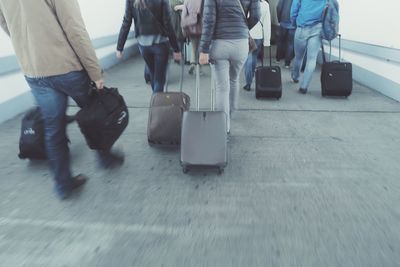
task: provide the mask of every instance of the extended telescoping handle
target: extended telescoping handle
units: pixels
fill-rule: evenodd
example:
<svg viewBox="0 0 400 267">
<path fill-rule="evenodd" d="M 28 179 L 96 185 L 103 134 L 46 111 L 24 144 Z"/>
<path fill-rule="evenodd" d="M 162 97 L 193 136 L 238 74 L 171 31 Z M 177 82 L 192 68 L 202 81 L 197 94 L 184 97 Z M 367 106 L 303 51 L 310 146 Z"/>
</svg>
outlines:
<svg viewBox="0 0 400 267">
<path fill-rule="evenodd" d="M 269 57 L 270 67 L 272 67 L 272 49 L 270 44 L 269 49 Z"/>
<path fill-rule="evenodd" d="M 196 82 L 196 110 L 199 111 L 200 111 L 200 65 L 198 62 L 196 65 L 196 78 L 195 76 Z M 214 71 L 211 71 L 211 110 L 214 111 L 215 109 L 215 99 L 214 95 L 215 91 L 215 81 L 214 81 L 212 73 Z M 211 68 L 215 67 L 212 64 L 211 63 Z"/>
<path fill-rule="evenodd" d="M 341 34 L 338 34 L 339 42 L 339 51 L 338 60 L 340 63 L 341 59 Z M 324 63 L 327 62 L 325 54 L 324 45 L 325 44 L 321 43 L 322 57 Z M 331 41 L 329 41 L 329 61 L 331 61 L 332 49 Z"/>
<path fill-rule="evenodd" d="M 181 71 L 180 76 L 180 83 L 179 88 L 180 86 L 180 91 L 182 94 L 183 88 L 184 71 L 185 61 L 184 63 L 185 58 L 184 60 L 184 56 L 186 53 L 186 47 L 185 42 L 181 44 L 184 46 L 181 49 L 182 53 L 180 54 L 182 54 L 180 62 Z"/>
<path fill-rule="evenodd" d="M 272 49 L 270 44 L 269 49 L 269 59 L 270 67 L 272 67 Z M 261 60 L 261 63 L 263 67 L 264 65 L 264 59 L 265 55 L 264 54 Z"/>
<path fill-rule="evenodd" d="M 180 61 L 180 66 L 181 70 L 180 73 L 179 90 L 182 94 L 183 91 L 183 87 L 184 71 L 184 60 L 182 57 Z M 168 61 L 167 65 L 168 64 L 166 72 L 166 81 L 164 87 L 164 91 L 167 92 L 168 92 L 169 79 L 170 65 L 171 65 L 169 61 Z"/>
<path fill-rule="evenodd" d="M 339 61 L 341 61 L 341 34 L 338 34 L 339 40 Z"/>
<path fill-rule="evenodd" d="M 196 63 L 196 73 L 195 77 L 196 85 L 195 83 L 196 95 L 196 110 L 199 111 L 200 109 L 200 97 L 199 93 L 200 89 L 200 67 L 199 63 Z"/>
</svg>

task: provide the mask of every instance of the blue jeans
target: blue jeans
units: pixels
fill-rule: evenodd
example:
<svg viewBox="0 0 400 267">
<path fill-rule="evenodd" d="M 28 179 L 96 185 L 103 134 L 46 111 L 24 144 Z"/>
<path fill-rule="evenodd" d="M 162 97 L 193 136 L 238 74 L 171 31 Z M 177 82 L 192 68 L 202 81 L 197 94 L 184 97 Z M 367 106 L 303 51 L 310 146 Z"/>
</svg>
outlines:
<svg viewBox="0 0 400 267">
<path fill-rule="evenodd" d="M 54 176 L 57 190 L 62 191 L 69 190 L 71 176 L 70 165 L 70 158 L 68 144 L 68 140 L 66 136 L 66 119 L 65 115 L 67 107 L 68 95 L 81 107 L 85 106 L 89 99 L 89 95 L 90 81 L 89 77 L 85 71 L 75 71 L 66 74 L 48 77 L 34 78 L 25 77 L 31 89 L 33 95 L 40 108 L 44 120 L 45 130 L 45 137 L 46 151 L 50 168 Z"/>
<path fill-rule="evenodd" d="M 143 46 L 139 45 L 139 50 L 143 57 L 148 68 L 151 80 L 151 84 L 153 92 L 163 92 L 166 80 L 166 76 L 168 64 L 169 52 L 169 46 L 167 42 L 162 43 L 150 45 L 151 46 Z"/>
<path fill-rule="evenodd" d="M 255 71 L 255 70 L 257 63 L 257 56 L 260 52 L 262 48 L 263 39 L 256 39 L 254 40 L 257 46 L 257 49 L 248 55 L 247 59 L 244 66 L 245 77 L 246 81 L 246 85 L 251 86 Z"/>
<path fill-rule="evenodd" d="M 291 75 L 294 80 L 299 80 L 300 74 L 300 70 L 305 53 L 307 54 L 306 62 L 306 66 L 304 72 L 304 76 L 302 81 L 300 87 L 306 89 L 308 88 L 312 78 L 312 76 L 316 66 L 316 61 L 321 44 L 321 36 L 322 24 L 320 23 L 312 26 L 302 27 L 298 27 L 296 30 L 294 42 L 295 55 L 295 59 L 294 64 Z"/>
<path fill-rule="evenodd" d="M 295 29 L 288 29 L 281 26 L 280 27 L 280 32 L 277 44 L 277 49 L 276 58 L 279 62 L 279 60 L 284 59 L 285 61 L 285 65 L 290 65 L 290 63 L 294 56 L 294 41 Z"/>
</svg>

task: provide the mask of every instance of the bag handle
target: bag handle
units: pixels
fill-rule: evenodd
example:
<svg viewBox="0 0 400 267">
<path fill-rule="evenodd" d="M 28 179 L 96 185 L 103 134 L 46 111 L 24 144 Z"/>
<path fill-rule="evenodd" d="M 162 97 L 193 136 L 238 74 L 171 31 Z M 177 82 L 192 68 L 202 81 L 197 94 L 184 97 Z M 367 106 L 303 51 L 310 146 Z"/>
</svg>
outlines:
<svg viewBox="0 0 400 267">
<path fill-rule="evenodd" d="M 322 55 L 323 63 L 326 63 L 327 62 L 325 54 L 324 45 L 322 42 L 321 45 Z M 338 34 L 339 40 L 339 56 L 338 60 L 340 63 L 341 59 L 341 34 Z M 329 41 L 329 61 L 331 61 L 332 47 L 331 41 Z"/>
</svg>

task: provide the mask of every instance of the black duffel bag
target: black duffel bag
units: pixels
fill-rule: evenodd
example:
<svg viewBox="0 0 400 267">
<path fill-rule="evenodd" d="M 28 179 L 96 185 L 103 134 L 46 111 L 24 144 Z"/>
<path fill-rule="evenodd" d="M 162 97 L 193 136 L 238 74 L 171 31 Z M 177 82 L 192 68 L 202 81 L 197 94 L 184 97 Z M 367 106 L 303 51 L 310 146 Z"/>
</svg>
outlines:
<svg viewBox="0 0 400 267">
<path fill-rule="evenodd" d="M 26 113 L 22 120 L 21 129 L 21 133 L 19 143 L 19 151 L 18 157 L 22 159 L 27 159 L 25 158 L 34 159 L 44 160 L 47 158 L 45 149 L 44 130 L 44 123 L 41 112 L 39 107 L 35 107 Z"/>
<path fill-rule="evenodd" d="M 119 137 L 128 125 L 129 117 L 128 109 L 122 96 L 121 96 L 116 88 L 105 88 L 101 90 L 92 90 L 88 106 L 83 107 L 77 114 L 76 119 L 81 131 L 85 138 L 88 145 L 91 149 L 102 150 L 109 150 Z"/>
</svg>

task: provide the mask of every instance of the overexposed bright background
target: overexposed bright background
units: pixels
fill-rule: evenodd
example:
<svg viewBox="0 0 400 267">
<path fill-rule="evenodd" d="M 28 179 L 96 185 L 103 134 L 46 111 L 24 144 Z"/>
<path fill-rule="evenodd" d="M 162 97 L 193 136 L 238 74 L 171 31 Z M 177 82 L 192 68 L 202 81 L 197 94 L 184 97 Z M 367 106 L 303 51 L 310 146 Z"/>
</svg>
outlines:
<svg viewBox="0 0 400 267">
<path fill-rule="evenodd" d="M 400 4 L 400 0 L 339 0 L 341 17 L 340 30 L 344 39 L 352 40 L 367 43 L 388 47 L 400 49 L 400 31 L 398 27 Z M 122 20 L 125 7 L 125 0 L 78 0 L 81 6 L 82 14 L 91 38 L 96 38 L 116 34 L 118 33 Z M 10 41 L 7 36 L 0 30 L 0 57 L 14 54 Z"/>
<path fill-rule="evenodd" d="M 356 41 L 392 48 L 400 49 L 400 32 L 399 28 L 400 10 L 400 0 L 338 0 L 340 7 L 340 31 L 343 38 Z"/>
<path fill-rule="evenodd" d="M 118 34 L 121 25 L 125 7 L 125 0 L 78 0 L 80 5 L 83 17 L 89 33 L 92 39 L 100 37 Z M 0 29 L 0 57 L 6 56 L 14 54 L 14 52 L 10 41 L 7 35 Z"/>
</svg>

